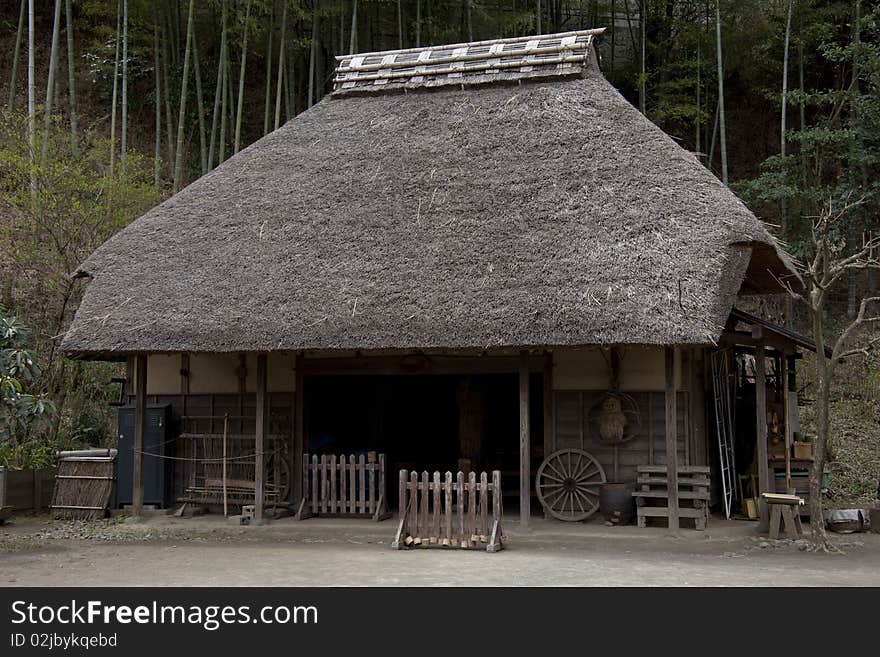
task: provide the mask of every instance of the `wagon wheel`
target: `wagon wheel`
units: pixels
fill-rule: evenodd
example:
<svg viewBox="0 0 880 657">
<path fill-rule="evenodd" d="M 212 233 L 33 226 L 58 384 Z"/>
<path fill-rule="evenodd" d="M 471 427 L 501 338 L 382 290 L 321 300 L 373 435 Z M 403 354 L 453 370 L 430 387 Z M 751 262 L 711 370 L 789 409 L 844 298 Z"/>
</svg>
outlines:
<svg viewBox="0 0 880 657">
<path fill-rule="evenodd" d="M 579 449 L 564 449 L 555 452 L 545 459 L 539 468 L 536 477 L 536 491 L 543 508 L 551 515 L 559 520 L 575 522 L 585 520 L 598 510 L 600 486 L 606 482 L 606 475 L 601 465 L 591 454 Z"/>
<path fill-rule="evenodd" d="M 290 469 L 289 464 L 283 453 L 275 452 L 269 453 L 264 468 L 267 483 L 278 486 L 280 491 L 278 500 L 281 502 L 287 501 L 290 490 Z M 279 481 L 275 481 L 275 465 L 277 459 L 278 469 Z"/>
</svg>

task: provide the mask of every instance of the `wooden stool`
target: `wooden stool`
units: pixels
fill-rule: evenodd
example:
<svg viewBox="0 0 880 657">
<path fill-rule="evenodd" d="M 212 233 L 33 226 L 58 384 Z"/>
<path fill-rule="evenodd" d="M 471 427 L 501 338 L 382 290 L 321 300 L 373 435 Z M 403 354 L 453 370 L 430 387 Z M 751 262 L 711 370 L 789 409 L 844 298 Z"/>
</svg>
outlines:
<svg viewBox="0 0 880 657">
<path fill-rule="evenodd" d="M 780 525 L 783 524 L 785 533 L 792 538 L 799 538 L 803 533 L 799 512 L 795 508 L 804 504 L 804 500 L 796 495 L 765 493 L 761 496 L 769 506 L 771 510 L 769 536 L 772 541 L 779 538 Z"/>
</svg>

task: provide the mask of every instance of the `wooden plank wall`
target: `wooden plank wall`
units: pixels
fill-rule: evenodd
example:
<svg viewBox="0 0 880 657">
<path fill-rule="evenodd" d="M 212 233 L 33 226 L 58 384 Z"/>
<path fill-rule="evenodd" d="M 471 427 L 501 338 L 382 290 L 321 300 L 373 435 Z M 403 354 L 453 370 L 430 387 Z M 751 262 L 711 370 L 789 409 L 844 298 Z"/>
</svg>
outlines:
<svg viewBox="0 0 880 657">
<path fill-rule="evenodd" d="M 586 390 L 582 391 L 555 391 L 555 449 L 581 448 L 595 456 L 605 470 L 608 481 L 614 480 L 614 447 L 600 443 L 597 437 L 592 436 L 588 422 L 589 410 L 603 398 L 605 391 Z M 636 400 L 641 416 L 640 428 L 635 437 L 619 445 L 617 457 L 619 481 L 636 481 L 636 468 L 641 465 L 665 465 L 665 395 L 663 391 L 652 392 L 627 392 Z M 686 465 L 691 462 L 690 427 L 688 393 L 680 390 L 677 394 L 678 455 L 679 465 Z"/>
<path fill-rule="evenodd" d="M 247 433 L 251 434 L 255 432 L 255 413 L 256 405 L 254 393 L 242 394 L 189 394 L 147 395 L 147 405 L 170 405 L 173 425 L 167 433 L 171 437 L 176 437 L 181 432 L 181 416 L 222 416 L 226 414 L 236 417 L 246 416 L 246 420 L 230 421 L 229 431 L 233 433 Z M 270 421 L 269 426 L 272 433 L 285 433 L 289 436 L 288 451 L 292 446 L 292 433 L 294 394 L 289 392 L 269 392 Z M 187 470 L 180 461 L 175 461 L 173 467 L 173 493 L 175 497 L 181 495 L 188 484 L 183 478 Z M 222 433 L 224 420 L 220 419 L 199 424 L 199 430 Z M 177 458 L 186 456 L 186 448 L 183 442 L 178 442 L 170 453 Z M 286 428 L 277 425 L 276 418 L 285 418 Z M 134 396 L 129 396 L 128 403 L 134 404 Z"/>
</svg>

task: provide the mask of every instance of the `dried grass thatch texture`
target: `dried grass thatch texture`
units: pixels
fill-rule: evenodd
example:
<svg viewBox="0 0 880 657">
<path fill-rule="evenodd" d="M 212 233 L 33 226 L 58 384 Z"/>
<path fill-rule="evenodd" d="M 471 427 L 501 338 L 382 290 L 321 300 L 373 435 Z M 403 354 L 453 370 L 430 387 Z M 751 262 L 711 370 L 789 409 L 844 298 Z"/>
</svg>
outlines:
<svg viewBox="0 0 880 657">
<path fill-rule="evenodd" d="M 629 343 L 650 344 L 705 344 L 715 341 L 741 288 L 763 292 L 786 269 L 775 242 L 760 221 L 704 167 L 628 103 L 593 66 L 577 77 L 381 94 L 331 96 L 147 213 L 98 249 L 80 269 L 94 277 L 63 346 L 69 353 L 98 356 L 140 351 L 222 351 L 300 349 L 397 349 Z"/>
</svg>

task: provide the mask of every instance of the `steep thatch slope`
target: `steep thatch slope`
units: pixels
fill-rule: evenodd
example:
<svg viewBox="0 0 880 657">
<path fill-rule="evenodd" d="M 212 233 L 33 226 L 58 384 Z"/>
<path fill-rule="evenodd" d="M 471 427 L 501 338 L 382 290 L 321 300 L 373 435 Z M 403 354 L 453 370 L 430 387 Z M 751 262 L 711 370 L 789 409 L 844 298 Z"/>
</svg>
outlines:
<svg viewBox="0 0 880 657">
<path fill-rule="evenodd" d="M 746 287 L 763 288 L 785 269 L 765 228 L 716 178 L 623 99 L 594 67 L 574 77 L 393 93 L 336 94 L 237 155 L 116 235 L 81 266 L 93 279 L 63 347 L 70 353 L 100 355 L 139 351 L 217 351 L 303 349 L 475 347 L 617 343 L 710 343 L 717 338 L 746 273 Z"/>
</svg>

